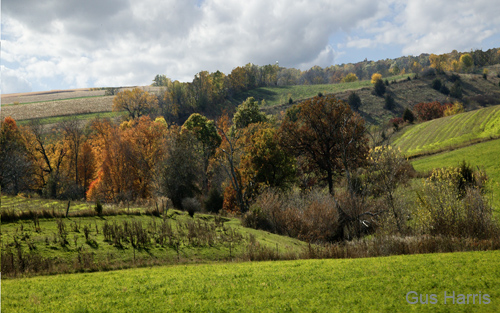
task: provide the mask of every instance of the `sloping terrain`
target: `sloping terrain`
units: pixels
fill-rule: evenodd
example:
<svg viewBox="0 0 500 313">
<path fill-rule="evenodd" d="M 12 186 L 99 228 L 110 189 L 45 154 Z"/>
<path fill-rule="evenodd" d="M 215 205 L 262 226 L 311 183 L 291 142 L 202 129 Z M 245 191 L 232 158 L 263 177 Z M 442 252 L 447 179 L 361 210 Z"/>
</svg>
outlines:
<svg viewBox="0 0 500 313">
<path fill-rule="evenodd" d="M 439 168 L 451 166 L 458 166 L 460 162 L 464 161 L 469 163 L 475 168 L 477 167 L 485 171 L 488 177 L 488 187 L 491 193 L 487 198 L 491 201 L 498 215 L 500 212 L 500 162 L 499 158 L 500 154 L 500 139 L 484 142 L 458 149 L 424 157 L 412 160 L 412 164 L 417 171 L 424 172 L 430 171 L 434 168 Z"/>
<path fill-rule="evenodd" d="M 418 103 L 438 101 L 444 103 L 458 101 L 462 102 L 468 111 L 488 106 L 496 105 L 500 104 L 500 89 L 499 85 L 500 79 L 497 75 L 489 75 L 487 79 L 483 79 L 482 75 L 472 74 L 459 74 L 463 91 L 463 95 L 462 99 L 456 99 L 446 95 L 432 88 L 431 85 L 436 76 L 422 77 L 422 75 L 417 79 L 401 79 L 387 78 L 389 83 L 386 93 L 390 95 L 394 98 L 396 105 L 395 109 L 391 111 L 384 109 L 385 99 L 374 94 L 372 85 L 367 81 L 368 85 L 355 90 L 361 99 L 362 104 L 359 109 L 359 113 L 368 123 L 377 125 L 386 124 L 390 118 L 402 116 L 405 108 L 411 108 Z M 289 108 L 292 105 L 286 102 L 273 106 L 266 107 L 261 109 L 268 114 L 277 114 Z M 349 93 L 355 89 L 350 89 L 346 89 L 332 92 L 337 98 L 347 100 Z M 451 80 L 451 72 L 446 75 L 438 75 L 437 77 L 450 89 L 452 85 Z M 315 96 L 317 92 L 311 94 L 311 97 Z M 264 98 L 268 103 L 268 98 Z"/>
<path fill-rule="evenodd" d="M 496 138 L 500 136 L 500 105 L 490 107 L 441 118 L 418 124 L 406 127 L 393 139 L 392 143 L 403 151 L 408 156 L 435 152 L 451 148 L 476 140 L 492 138 Z"/>
</svg>

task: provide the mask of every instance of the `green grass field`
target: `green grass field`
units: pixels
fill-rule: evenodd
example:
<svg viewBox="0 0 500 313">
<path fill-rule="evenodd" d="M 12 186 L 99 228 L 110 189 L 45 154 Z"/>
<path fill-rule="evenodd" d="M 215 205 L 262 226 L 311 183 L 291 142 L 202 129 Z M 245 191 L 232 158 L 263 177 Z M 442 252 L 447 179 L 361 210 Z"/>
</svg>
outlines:
<svg viewBox="0 0 500 313">
<path fill-rule="evenodd" d="M 417 171 L 429 171 L 434 168 L 438 168 L 452 166 L 456 166 L 464 160 L 475 167 L 477 166 L 485 170 L 490 180 L 489 185 L 491 192 L 492 202 L 500 212 L 500 162 L 499 158 L 500 154 L 500 139 L 498 140 L 493 140 L 450 151 L 413 160 L 412 163 L 414 167 Z"/>
<path fill-rule="evenodd" d="M 107 272 L 60 275 L 9 280 L 2 281 L 2 312 L 263 312 L 409 312 L 498 312 L 500 308 L 500 269 L 498 262 L 500 251 L 480 252 L 418 255 L 358 259 L 278 261 L 174 266 L 134 269 Z M 409 304 L 406 300 L 406 294 L 411 291 L 421 294 L 436 295 L 437 304 Z M 458 304 L 459 294 L 476 294 L 489 295 L 490 303 L 486 304 L 470 297 L 470 304 Z M 452 299 L 444 299 L 445 292 L 449 295 L 455 293 L 455 305 Z"/>
<path fill-rule="evenodd" d="M 263 87 L 240 93 L 233 98 L 232 103 L 236 105 L 239 105 L 249 97 L 253 97 L 260 102 L 264 99 L 267 106 L 271 106 L 288 103 L 290 97 L 295 101 L 310 98 L 315 96 L 319 93 L 328 94 L 360 89 L 364 87 L 372 87 L 370 80 L 364 80 L 348 83 L 312 85 L 301 85 L 277 87 Z M 389 81 L 405 79 L 412 74 L 409 74 L 387 77 Z"/>
<path fill-rule="evenodd" d="M 466 143 L 470 141 L 481 139 L 494 138 L 500 136 L 500 105 L 446 117 L 407 127 L 400 135 L 393 140 L 393 145 L 400 148 L 408 156 L 412 155 L 437 151 Z"/>
<path fill-rule="evenodd" d="M 157 217 L 147 213 L 144 207 L 131 207 L 129 211 L 136 213 L 128 215 L 68 217 L 60 219 L 48 218 L 39 218 L 37 226 L 34 219 L 20 220 L 16 222 L 2 222 L 1 228 L 2 234 L 1 239 L 2 251 L 17 251 L 19 246 L 25 257 L 39 256 L 45 259 L 51 259 L 56 266 L 51 269 L 44 268 L 31 274 L 73 272 L 81 270 L 132 267 L 143 264 L 197 263 L 244 259 L 250 245 L 264 249 L 269 249 L 282 255 L 287 253 L 299 254 L 307 248 L 307 243 L 285 236 L 281 236 L 264 231 L 243 227 L 239 219 L 222 217 L 206 214 L 195 214 L 193 219 L 185 212 L 170 209 L 165 216 Z M 24 199 L 20 197 L 4 197 L 2 199 L 2 210 L 27 211 L 45 210 L 60 213 L 65 212 L 65 202 L 50 200 Z M 147 244 L 143 246 L 134 246 L 130 240 L 130 233 L 125 230 L 135 228 L 137 223 L 147 236 Z M 88 210 L 91 204 L 75 203 L 72 213 L 82 210 Z M 91 262 L 85 265 L 79 261 L 83 255 L 91 257 Z M 113 235 L 106 237 L 106 227 L 113 230 Z M 121 239 L 115 242 L 114 234 L 120 235 Z M 125 207 L 124 211 L 129 212 Z"/>
</svg>

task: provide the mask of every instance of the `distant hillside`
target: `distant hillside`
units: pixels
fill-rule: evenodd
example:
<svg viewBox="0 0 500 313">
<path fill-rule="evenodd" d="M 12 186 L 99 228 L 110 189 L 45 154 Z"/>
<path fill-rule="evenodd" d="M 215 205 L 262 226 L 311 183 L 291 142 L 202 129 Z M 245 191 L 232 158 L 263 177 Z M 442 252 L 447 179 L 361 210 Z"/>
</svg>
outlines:
<svg viewBox="0 0 500 313">
<path fill-rule="evenodd" d="M 399 147 L 408 156 L 419 154 L 434 152 L 468 143 L 476 140 L 494 138 L 500 137 L 500 105 L 472 111 L 447 117 L 437 119 L 407 127 L 394 137 L 392 141 L 393 145 Z"/>
<path fill-rule="evenodd" d="M 451 88 L 452 73 L 433 76 L 425 76 L 421 75 L 416 79 L 407 80 L 396 77 L 382 78 L 389 81 L 386 93 L 391 95 L 396 103 L 396 108 L 392 111 L 384 110 L 385 98 L 373 95 L 373 88 L 369 81 L 357 82 L 358 89 L 353 88 L 349 91 L 347 87 L 330 93 L 341 99 L 346 99 L 351 91 L 355 91 L 360 96 L 362 104 L 358 112 L 371 124 L 379 125 L 387 123 L 390 118 L 401 116 L 405 108 L 412 108 L 416 103 L 438 101 L 442 103 L 458 101 L 462 102 L 467 110 L 472 110 L 500 104 L 500 76 L 500 68 L 494 65 L 490 70 L 486 80 L 480 74 L 459 74 L 463 95 L 461 99 L 453 98 L 433 89 L 430 85 L 434 79 L 439 78 L 447 88 Z M 303 88 L 308 86 L 292 86 L 284 92 L 273 88 L 267 88 L 265 93 L 259 88 L 247 94 L 259 99 L 264 98 L 266 102 L 277 94 L 288 92 L 292 95 L 295 87 Z M 286 102 L 270 107 L 261 108 L 267 114 L 275 114 L 288 109 L 291 105 Z M 311 91 L 311 97 L 317 95 Z"/>
</svg>

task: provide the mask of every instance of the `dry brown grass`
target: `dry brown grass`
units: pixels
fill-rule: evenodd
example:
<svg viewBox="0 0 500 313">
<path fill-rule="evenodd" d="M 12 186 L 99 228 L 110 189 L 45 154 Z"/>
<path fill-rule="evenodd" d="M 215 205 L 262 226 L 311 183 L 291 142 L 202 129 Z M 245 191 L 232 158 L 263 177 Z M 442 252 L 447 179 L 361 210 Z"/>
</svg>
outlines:
<svg viewBox="0 0 500 313">
<path fill-rule="evenodd" d="M 21 120 L 43 118 L 55 116 L 61 116 L 79 114 L 103 112 L 108 112 L 112 111 L 112 104 L 113 96 L 104 96 L 106 97 L 86 98 L 65 100 L 15 105 L 11 106 L 2 106 L 0 114 L 1 119 L 10 116 L 16 120 Z"/>
<path fill-rule="evenodd" d="M 2 105 L 12 104 L 16 102 L 23 103 L 58 100 L 72 98 L 94 96 L 103 96 L 106 90 L 95 90 L 91 91 L 88 87 L 84 89 L 55 90 L 49 91 L 34 92 L 24 93 L 20 93 L 1 95 Z"/>
</svg>

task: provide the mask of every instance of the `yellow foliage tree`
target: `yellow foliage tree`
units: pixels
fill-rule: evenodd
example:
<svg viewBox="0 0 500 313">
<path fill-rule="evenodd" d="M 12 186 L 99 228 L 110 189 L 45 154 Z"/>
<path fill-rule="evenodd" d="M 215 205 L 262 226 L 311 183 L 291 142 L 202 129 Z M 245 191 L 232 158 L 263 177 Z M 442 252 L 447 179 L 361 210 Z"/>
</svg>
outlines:
<svg viewBox="0 0 500 313">
<path fill-rule="evenodd" d="M 422 71 L 422 67 L 419 62 L 415 61 L 412 65 L 412 68 L 411 69 L 413 73 L 420 73 Z"/>
<path fill-rule="evenodd" d="M 383 79 L 382 78 L 382 75 L 378 73 L 374 73 L 371 78 L 371 83 L 374 84 L 379 80 Z"/>
<path fill-rule="evenodd" d="M 453 105 L 446 108 L 444 112 L 443 111 L 444 116 L 449 116 L 457 114 L 462 113 L 465 111 L 463 106 L 462 103 L 461 103 L 457 101 Z"/>
<path fill-rule="evenodd" d="M 156 96 L 145 91 L 139 88 L 135 88 L 131 90 L 127 90 L 120 92 L 114 97 L 113 102 L 113 111 L 127 111 L 131 119 L 137 118 L 148 113 L 154 109 L 158 109 L 158 100 Z"/>
<path fill-rule="evenodd" d="M 342 80 L 343 83 L 353 82 L 358 81 L 358 79 L 357 75 L 353 73 L 350 73 L 346 75 Z"/>
<path fill-rule="evenodd" d="M 471 55 L 469 54 L 464 54 L 459 58 L 460 67 L 467 72 L 473 67 L 474 63 L 474 61 Z"/>
<path fill-rule="evenodd" d="M 433 54 L 432 53 L 429 57 L 430 65 L 431 67 L 436 69 L 438 71 L 443 71 L 447 69 L 447 60 L 448 58 L 446 54 L 439 55 Z"/>
</svg>

